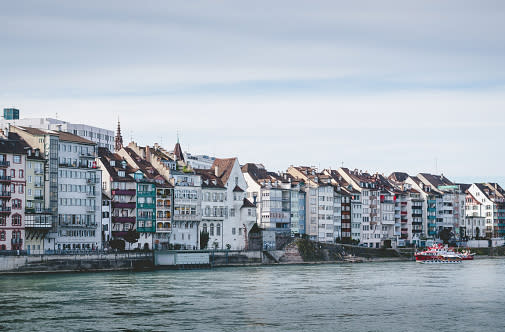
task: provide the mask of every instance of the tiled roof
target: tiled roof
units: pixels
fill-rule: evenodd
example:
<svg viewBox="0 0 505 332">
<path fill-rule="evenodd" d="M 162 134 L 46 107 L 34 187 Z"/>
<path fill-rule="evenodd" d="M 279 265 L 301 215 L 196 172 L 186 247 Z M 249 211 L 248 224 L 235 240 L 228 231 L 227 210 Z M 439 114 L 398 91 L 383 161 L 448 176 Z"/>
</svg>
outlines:
<svg viewBox="0 0 505 332">
<path fill-rule="evenodd" d="M 218 172 L 217 176 L 222 180 L 223 184 L 227 183 L 232 171 L 234 165 L 237 158 L 230 158 L 222 159 L 216 158 L 211 168 L 214 172 L 216 167 L 218 168 Z"/>
<path fill-rule="evenodd" d="M 248 207 L 250 207 L 255 208 L 256 206 L 246 198 L 243 199 L 243 204 L 241 208 Z"/>
<path fill-rule="evenodd" d="M 225 187 L 223 183 L 220 178 L 216 177 L 213 171 L 209 169 L 194 169 L 195 173 L 195 174 L 200 175 L 200 176 L 202 180 L 202 188 L 208 188 L 225 189 Z"/>
</svg>

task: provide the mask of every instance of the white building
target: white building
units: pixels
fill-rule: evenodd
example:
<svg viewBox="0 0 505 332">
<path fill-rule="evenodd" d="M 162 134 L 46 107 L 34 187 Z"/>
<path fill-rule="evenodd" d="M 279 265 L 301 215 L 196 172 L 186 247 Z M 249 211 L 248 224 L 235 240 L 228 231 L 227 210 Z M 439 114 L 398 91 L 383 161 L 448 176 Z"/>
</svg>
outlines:
<svg viewBox="0 0 505 332">
<path fill-rule="evenodd" d="M 228 209 L 228 218 L 225 219 L 223 225 L 223 241 L 225 248 L 229 248 L 235 250 L 241 250 L 247 247 L 248 239 L 248 233 L 256 221 L 256 206 L 246 199 L 246 191 L 248 187 L 237 158 L 232 158 L 222 159 L 216 158 L 211 169 L 216 177 L 220 179 L 222 183 L 226 188 L 226 193 Z"/>
<path fill-rule="evenodd" d="M 16 133 L 33 148 L 39 148 L 48 161 L 48 172 L 46 178 L 46 194 L 49 198 L 49 208 L 57 219 L 53 228 L 46 238 L 44 248 L 54 250 L 88 250 L 101 248 L 101 192 L 100 188 L 101 178 L 101 173 L 96 164 L 95 158 L 97 154 L 95 143 L 78 136 L 66 132 L 20 127 L 11 127 L 10 130 Z"/>
<path fill-rule="evenodd" d="M 10 125 L 48 130 L 61 131 L 73 134 L 94 142 L 100 147 L 104 147 L 112 151 L 114 150 L 114 131 L 84 124 L 76 124 L 52 118 L 44 118 L 28 118 L 12 120 L 7 120 L 3 117 L 1 121 L 2 129 L 6 128 Z"/>
</svg>

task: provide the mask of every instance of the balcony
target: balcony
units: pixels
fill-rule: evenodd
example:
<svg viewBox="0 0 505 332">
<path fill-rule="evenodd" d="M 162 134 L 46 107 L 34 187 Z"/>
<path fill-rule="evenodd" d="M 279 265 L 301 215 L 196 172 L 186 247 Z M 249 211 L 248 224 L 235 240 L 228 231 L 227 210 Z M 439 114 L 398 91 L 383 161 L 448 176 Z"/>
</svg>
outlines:
<svg viewBox="0 0 505 332">
<path fill-rule="evenodd" d="M 135 196 L 136 194 L 136 190 L 134 189 L 120 190 L 122 189 L 115 189 L 111 191 L 112 195 L 118 195 Z"/>
<path fill-rule="evenodd" d="M 10 167 L 10 161 L 7 161 L 3 160 L 5 161 L 0 161 L 0 168 L 3 168 Z"/>
<path fill-rule="evenodd" d="M 97 184 L 99 180 L 100 179 L 94 178 L 88 178 L 87 180 L 86 178 L 86 183 L 90 185 Z"/>
<path fill-rule="evenodd" d="M 11 244 L 14 245 L 21 245 L 23 243 L 23 239 L 19 238 L 15 238 L 11 239 Z"/>
<path fill-rule="evenodd" d="M 154 225 L 151 227 L 137 227 L 137 231 L 139 232 L 150 233 L 155 233 L 156 230 L 155 229 Z"/>
<path fill-rule="evenodd" d="M 42 229 L 48 229 L 52 228 L 52 222 L 49 220 L 26 220 L 25 223 L 25 228 Z"/>
<path fill-rule="evenodd" d="M 7 191 L 0 191 L 0 199 L 10 199 L 11 197 L 11 192 Z"/>
<path fill-rule="evenodd" d="M 137 206 L 138 209 L 149 209 L 153 210 L 157 208 L 156 207 L 154 203 L 138 203 Z"/>
<path fill-rule="evenodd" d="M 43 183 L 34 183 L 34 187 L 36 188 L 40 188 L 43 187 Z"/>
<path fill-rule="evenodd" d="M 135 223 L 136 219 L 135 217 L 127 217 L 113 216 L 112 218 L 112 222 L 115 223 Z"/>
<path fill-rule="evenodd" d="M 174 221 L 198 221 L 202 218 L 198 215 L 174 215 L 173 217 Z"/>
<path fill-rule="evenodd" d="M 118 208 L 135 209 L 136 207 L 136 203 L 134 202 L 112 202 L 112 208 Z"/>
<path fill-rule="evenodd" d="M 80 158 L 89 158 L 93 159 L 96 158 L 96 154 L 94 153 L 90 153 L 80 152 L 79 155 Z"/>
<path fill-rule="evenodd" d="M 0 207 L 0 213 L 3 213 L 1 214 L 5 213 L 10 214 L 11 212 L 11 207 Z"/>
<path fill-rule="evenodd" d="M 0 182 L 11 182 L 11 176 L 7 176 L 4 175 L 0 176 Z"/>
<path fill-rule="evenodd" d="M 44 173 L 43 169 L 35 169 L 34 172 L 35 175 L 43 175 Z"/>
<path fill-rule="evenodd" d="M 436 212 L 436 208 L 428 208 L 427 211 L 430 212 Z"/>
<path fill-rule="evenodd" d="M 401 215 L 403 216 L 407 216 L 407 211 L 401 211 Z"/>
</svg>

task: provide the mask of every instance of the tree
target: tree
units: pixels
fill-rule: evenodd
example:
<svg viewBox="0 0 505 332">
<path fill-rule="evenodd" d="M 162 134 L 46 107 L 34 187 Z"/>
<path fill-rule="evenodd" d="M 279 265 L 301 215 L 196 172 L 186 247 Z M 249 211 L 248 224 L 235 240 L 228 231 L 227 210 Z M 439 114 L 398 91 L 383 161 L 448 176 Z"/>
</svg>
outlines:
<svg viewBox="0 0 505 332">
<path fill-rule="evenodd" d="M 125 249 L 125 241 L 120 239 L 112 239 L 114 240 L 110 240 L 109 243 L 109 244 L 112 249 L 122 250 L 121 251 Z"/>
<path fill-rule="evenodd" d="M 445 228 L 440 231 L 439 232 L 439 237 L 443 242 L 444 244 L 448 244 L 450 239 L 451 238 L 453 234 L 449 228 Z"/>
<path fill-rule="evenodd" d="M 209 241 L 209 233 L 204 231 L 201 231 L 200 234 L 200 249 L 204 249 L 208 247 L 207 246 Z"/>
<path fill-rule="evenodd" d="M 131 247 L 131 244 L 136 243 L 140 237 L 140 235 L 138 231 L 134 229 L 129 229 L 125 235 L 124 238 L 125 241 L 128 242 L 130 247 Z"/>
</svg>

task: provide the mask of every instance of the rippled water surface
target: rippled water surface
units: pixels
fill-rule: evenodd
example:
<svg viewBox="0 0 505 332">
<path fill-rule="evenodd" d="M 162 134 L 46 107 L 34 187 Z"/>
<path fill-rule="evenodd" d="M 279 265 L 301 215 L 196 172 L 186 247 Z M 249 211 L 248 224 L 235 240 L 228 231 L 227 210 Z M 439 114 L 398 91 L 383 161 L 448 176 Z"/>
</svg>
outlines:
<svg viewBox="0 0 505 332">
<path fill-rule="evenodd" d="M 257 267 L 183 271 L 163 271 L 139 273 L 110 273 L 21 276 L 0 276 L 0 330 L 13 331 L 487 331 L 505 331 L 505 260 L 484 259 L 457 265 L 424 265 L 411 262 L 330 265 Z"/>
</svg>

